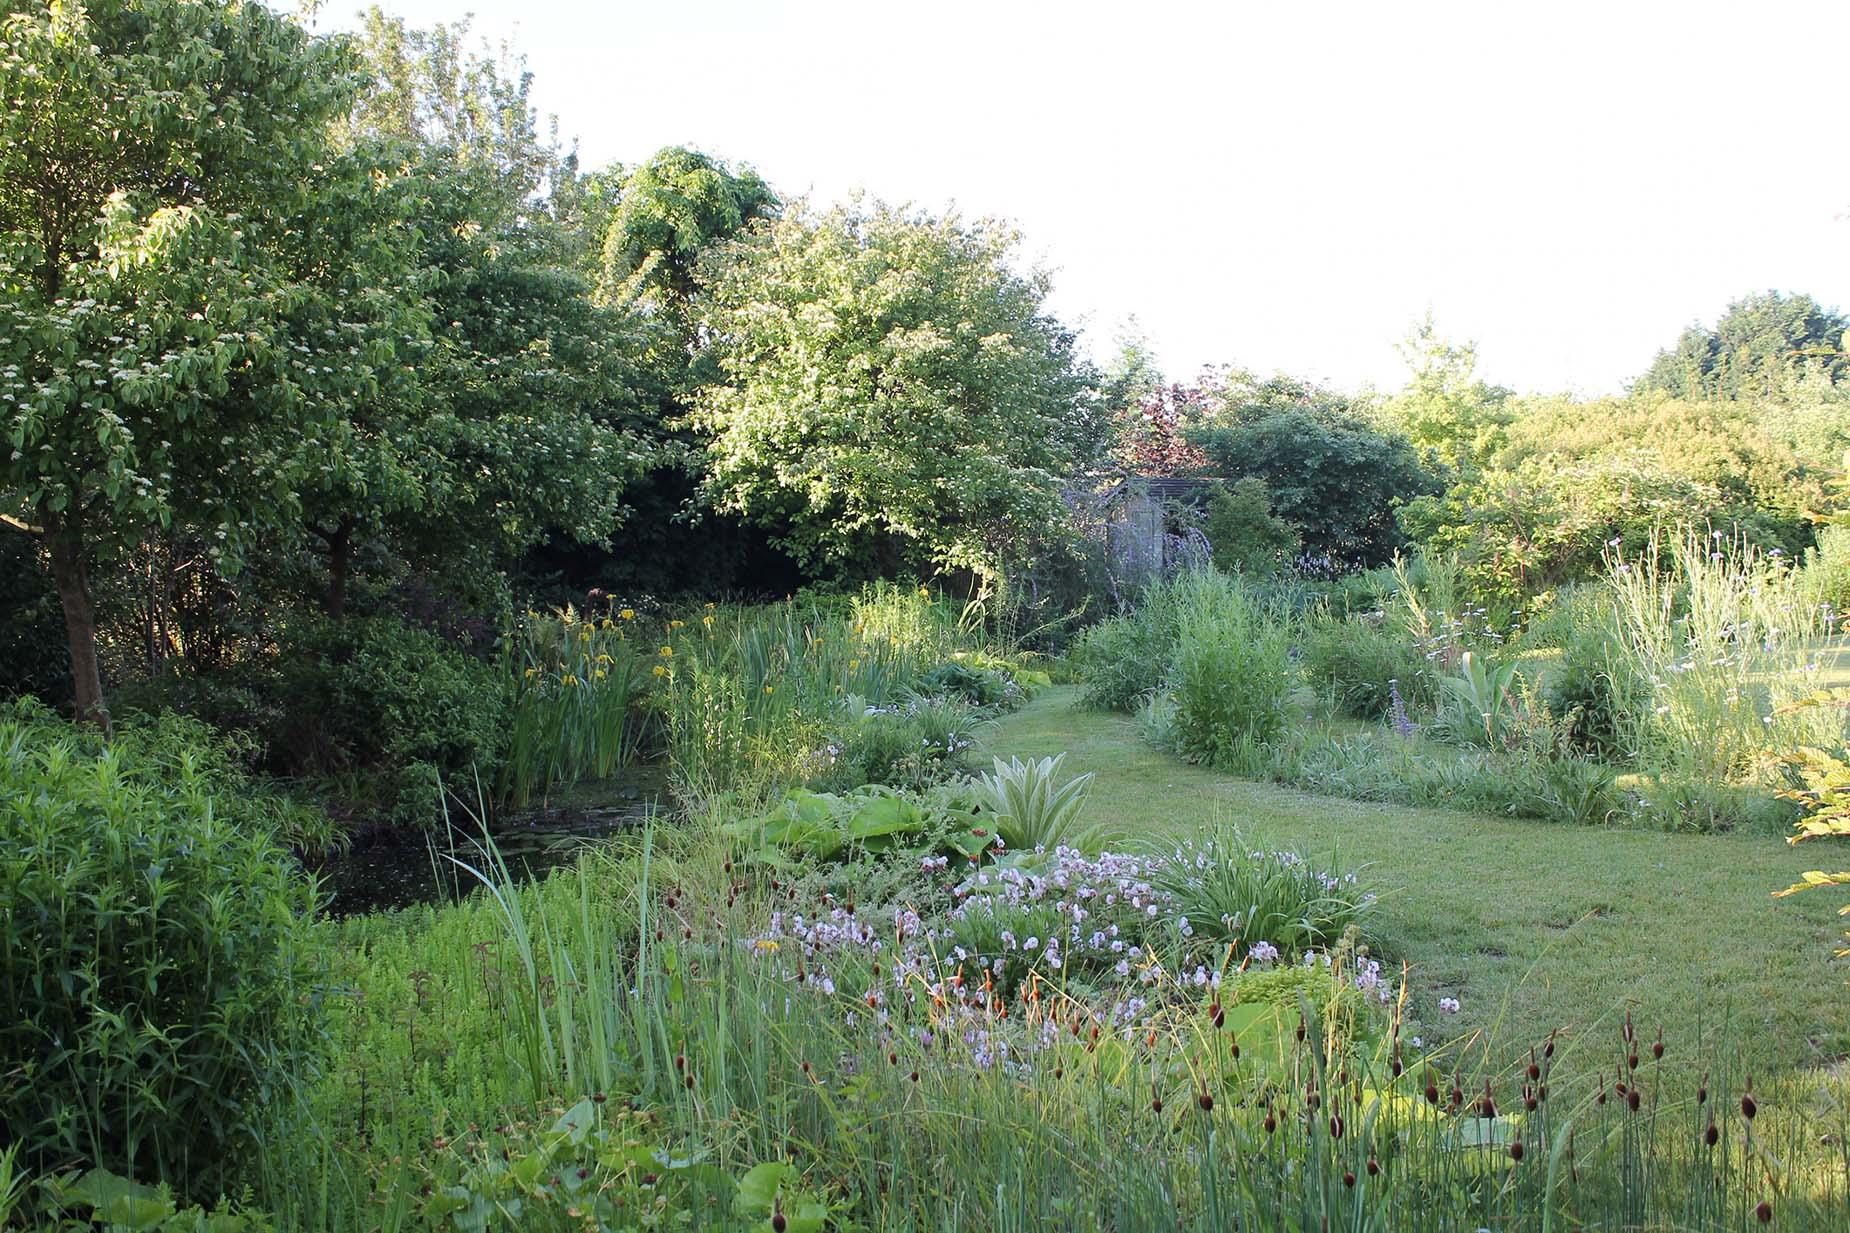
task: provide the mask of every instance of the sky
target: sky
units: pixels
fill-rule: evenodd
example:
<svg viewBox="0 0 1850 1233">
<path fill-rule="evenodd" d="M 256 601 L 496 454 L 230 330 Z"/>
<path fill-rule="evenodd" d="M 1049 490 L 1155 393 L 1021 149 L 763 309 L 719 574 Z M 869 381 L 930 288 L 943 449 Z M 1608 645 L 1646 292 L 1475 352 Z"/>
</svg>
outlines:
<svg viewBox="0 0 1850 1233">
<path fill-rule="evenodd" d="M 1755 291 L 1807 292 L 1828 306 L 1850 309 L 1850 164 L 1842 89 L 1850 4 L 1648 3 L 1244 3 L 814 0 L 395 0 L 383 6 L 419 26 L 473 12 L 478 36 L 512 42 L 534 73 L 534 98 L 589 165 L 638 162 L 676 143 L 754 167 L 783 194 L 831 204 L 858 190 L 889 202 L 1010 220 L 1024 236 L 1024 256 L 1053 272 L 1053 307 L 1104 360 L 1132 318 L 1173 379 L 1218 362 L 1386 391 L 1406 379 L 1396 345 L 1428 311 L 1446 338 L 1477 343 L 1481 377 L 1526 392 L 1616 393 L 1690 322 L 1713 320 L 1733 298 Z M 361 4 L 328 0 L 317 28 L 351 28 Z"/>
</svg>

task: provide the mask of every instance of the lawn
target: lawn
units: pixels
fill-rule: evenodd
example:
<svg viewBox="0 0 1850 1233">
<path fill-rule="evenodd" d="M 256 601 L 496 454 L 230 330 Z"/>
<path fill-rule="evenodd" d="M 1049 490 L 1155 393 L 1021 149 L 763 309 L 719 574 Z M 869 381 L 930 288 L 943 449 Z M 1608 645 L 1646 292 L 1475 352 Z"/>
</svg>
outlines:
<svg viewBox="0 0 1850 1233">
<path fill-rule="evenodd" d="M 1672 1044 L 1727 1026 L 1746 1064 L 1763 1072 L 1818 1065 L 1850 1052 L 1850 1022 L 1843 1011 L 1850 964 L 1832 957 L 1840 926 L 1830 894 L 1772 899 L 1800 871 L 1831 859 L 1764 836 L 1696 835 L 1562 826 L 1449 811 L 1358 803 L 1239 780 L 1177 761 L 1143 744 L 1129 718 L 1077 709 L 1075 688 L 1053 688 L 999 724 L 988 739 L 989 751 L 1004 757 L 1068 752 L 1067 770 L 1097 774 L 1086 805 L 1088 821 L 1130 826 L 1156 844 L 1235 827 L 1249 839 L 1368 866 L 1365 875 L 1382 896 L 1374 926 L 1381 953 L 1411 966 L 1417 1016 L 1426 1034 L 1484 1031 L 1501 1054 L 1520 1050 L 1558 1027 L 1565 1041 L 1591 1043 L 1601 1061 L 1626 1009 L 1650 1033 L 1661 1024 Z M 1459 997 L 1464 1007 L 1456 1019 L 1439 1017 L 1434 1006 L 1442 995 Z"/>
</svg>

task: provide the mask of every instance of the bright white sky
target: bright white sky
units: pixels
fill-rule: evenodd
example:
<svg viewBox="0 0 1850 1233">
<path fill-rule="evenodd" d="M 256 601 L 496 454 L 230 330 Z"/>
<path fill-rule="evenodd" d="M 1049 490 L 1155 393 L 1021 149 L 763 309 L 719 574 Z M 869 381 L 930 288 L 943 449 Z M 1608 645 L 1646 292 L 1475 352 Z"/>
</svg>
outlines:
<svg viewBox="0 0 1850 1233">
<path fill-rule="evenodd" d="M 1730 299 L 1754 290 L 1806 291 L 1833 308 L 1850 305 L 1850 162 L 1843 155 L 1850 4 L 1546 3 L 1240 3 L 809 0 L 394 0 L 386 6 L 420 26 L 473 9 L 479 36 L 512 39 L 534 70 L 536 99 L 589 164 L 638 162 L 663 145 L 686 144 L 757 168 L 781 193 L 833 201 L 860 187 L 883 199 L 1010 219 L 1025 233 L 1027 254 L 1055 272 L 1057 312 L 1084 328 L 1095 355 L 1108 356 L 1121 323 L 1134 315 L 1175 378 L 1213 361 L 1392 389 L 1405 377 L 1393 345 L 1430 308 L 1446 336 L 1478 341 L 1482 376 L 1527 391 L 1617 391 L 1689 322 L 1714 319 Z M 318 25 L 346 24 L 358 0 L 330 0 Z"/>
</svg>

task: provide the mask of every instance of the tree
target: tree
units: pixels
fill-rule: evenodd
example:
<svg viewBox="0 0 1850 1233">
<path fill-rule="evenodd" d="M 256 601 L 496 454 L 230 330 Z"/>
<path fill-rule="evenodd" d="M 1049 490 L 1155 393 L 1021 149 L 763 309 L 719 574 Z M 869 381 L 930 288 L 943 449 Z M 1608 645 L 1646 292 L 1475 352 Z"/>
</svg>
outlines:
<svg viewBox="0 0 1850 1233">
<path fill-rule="evenodd" d="M 1691 324 L 1672 348 L 1660 351 L 1636 385 L 1639 390 L 1660 391 L 1679 398 L 1728 400 L 1777 397 L 1808 373 L 1822 373 L 1833 382 L 1850 372 L 1844 340 L 1850 319 L 1840 312 L 1823 308 L 1809 295 L 1770 292 L 1746 296 L 1730 304 L 1712 329 Z"/>
<path fill-rule="evenodd" d="M 1529 403 L 1511 423 L 1505 447 L 1492 463 L 1459 477 L 1442 496 L 1415 497 L 1399 511 L 1407 535 L 1431 549 L 1458 556 L 1476 593 L 1518 607 L 1531 595 L 1596 573 L 1611 546 L 1635 556 L 1662 526 L 1713 524 L 1763 549 L 1798 555 L 1812 540 L 1807 510 L 1823 503 L 1824 490 L 1790 451 L 1771 440 L 1736 403 L 1687 403 L 1650 395 L 1582 402 L 1564 400 Z"/>
<path fill-rule="evenodd" d="M 1297 531 L 1305 554 L 1326 559 L 1330 569 L 1375 566 L 1389 559 L 1404 541 L 1394 515 L 1400 503 L 1440 487 L 1405 438 L 1381 431 L 1357 415 L 1347 399 L 1328 390 L 1284 376 L 1262 379 L 1236 368 L 1206 374 L 1193 396 L 1195 426 L 1187 435 L 1209 460 L 1211 473 L 1230 479 L 1253 475 L 1265 483 L 1272 511 Z"/>
<path fill-rule="evenodd" d="M 1295 556 L 1301 541 L 1296 529 L 1273 513 L 1265 482 L 1254 476 L 1245 476 L 1229 484 L 1216 485 L 1208 501 L 1204 524 L 1213 563 L 1223 571 L 1259 575 L 1274 574 Z"/>
<path fill-rule="evenodd" d="M 1045 312 L 1046 276 L 1020 272 L 1010 263 L 1017 237 L 993 224 L 925 216 L 879 205 L 817 213 L 801 208 L 725 247 L 705 267 L 704 324 L 716 342 L 723 379 L 702 390 L 691 422 L 706 436 L 707 492 L 715 505 L 776 529 L 780 542 L 806 564 L 868 562 L 897 550 L 942 566 L 997 572 L 1001 532 L 1054 525 L 1065 516 L 1060 494 L 1098 418 L 1072 334 Z"/>
<path fill-rule="evenodd" d="M 232 561 L 253 530 L 295 511 L 299 439 L 313 434 L 337 404 L 368 397 L 395 362 L 394 344 L 402 303 L 389 277 L 381 294 L 351 305 L 301 260 L 322 244 L 304 224 L 331 183 L 350 200 L 365 196 L 369 168 L 330 156 L 328 124 L 350 106 L 358 83 L 355 61 L 343 42 L 314 38 L 259 5 L 225 0 L 95 0 L 87 5 L 8 6 L 0 32 L 4 111 L 0 118 L 0 398 L 7 451 L 0 463 L 0 505 L 8 522 L 39 537 L 49 560 L 65 619 L 77 714 L 107 723 L 97 659 L 92 570 L 109 567 L 148 528 L 184 520 L 210 529 L 214 555 Z"/>
<path fill-rule="evenodd" d="M 416 339 L 416 375 L 339 417 L 331 442 L 314 442 L 325 463 L 305 470 L 305 523 L 327 559 L 326 608 L 337 617 L 344 613 L 351 560 L 364 537 L 443 561 L 490 561 L 522 551 L 556 529 L 578 540 L 602 541 L 622 519 L 625 492 L 650 453 L 638 430 L 637 332 L 627 314 L 592 303 L 576 168 L 542 133 L 528 98 L 529 77 L 517 60 L 468 51 L 466 22 L 416 32 L 374 8 L 360 44 L 372 77 L 345 126 L 350 143 L 404 169 L 395 181 L 427 318 L 441 327 Z"/>
<path fill-rule="evenodd" d="M 1163 392 L 1165 381 L 1148 338 L 1134 317 L 1125 323 L 1116 340 L 1118 351 L 1100 374 L 1099 391 L 1102 402 L 1110 414 L 1121 417 L 1136 410 Z"/>
<path fill-rule="evenodd" d="M 1452 343 L 1440 336 L 1430 312 L 1400 345 L 1399 350 L 1410 371 L 1409 383 L 1385 406 L 1386 419 L 1416 444 L 1448 467 L 1467 468 L 1481 464 L 1496 452 L 1509 419 L 1503 405 L 1510 396 L 1509 390 L 1489 386 L 1476 377 L 1476 345 Z"/>
<path fill-rule="evenodd" d="M 722 162 L 694 149 L 668 146 L 623 179 L 602 247 L 601 292 L 614 302 L 637 302 L 665 315 L 686 329 L 701 256 L 713 245 L 733 237 L 757 219 L 776 217 L 781 204 L 768 185 L 749 167 L 734 173 Z"/>
</svg>

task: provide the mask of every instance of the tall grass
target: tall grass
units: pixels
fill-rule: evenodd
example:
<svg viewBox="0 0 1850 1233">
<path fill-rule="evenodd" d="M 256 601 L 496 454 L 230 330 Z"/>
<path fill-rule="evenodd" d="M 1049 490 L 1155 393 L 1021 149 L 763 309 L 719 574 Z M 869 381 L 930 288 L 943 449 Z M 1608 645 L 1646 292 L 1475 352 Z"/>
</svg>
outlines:
<svg viewBox="0 0 1850 1233">
<path fill-rule="evenodd" d="M 760 795 L 816 775 L 826 764 L 829 732 L 848 718 L 847 708 L 886 707 L 901 699 L 924 672 L 978 648 L 980 632 L 964 628 L 949 607 L 925 591 L 879 583 L 850 600 L 798 602 L 752 608 L 710 608 L 660 649 L 660 703 L 669 759 L 687 800 L 705 800 L 732 789 Z"/>
<path fill-rule="evenodd" d="M 1256 751 L 1275 742 L 1286 729 L 1288 696 L 1294 685 L 1286 628 L 1262 610 L 1237 579 L 1200 577 L 1181 602 L 1179 633 L 1167 684 L 1174 708 L 1169 730 L 1171 747 L 1185 758 L 1217 766 L 1241 765 L 1251 761 Z"/>
<path fill-rule="evenodd" d="M 972 1017 L 915 973 L 873 970 L 865 986 L 828 992 L 798 978 L 802 955 L 752 942 L 782 895 L 766 883 L 743 885 L 704 843 L 646 837 L 629 852 L 593 856 L 542 884 L 514 888 L 488 853 L 477 864 L 491 893 L 441 911 L 350 926 L 343 964 L 355 990 L 340 1027 L 352 1064 L 328 1075 L 316 1124 L 273 1146 L 260 1192 L 288 1226 L 335 1230 L 474 1227 L 617 1228 L 653 1221 L 754 1230 L 826 1207 L 832 1227 L 898 1230 L 961 1228 L 1386 1230 L 1755 1229 L 1763 1201 L 1784 1229 L 1838 1230 L 1849 1215 L 1843 1081 L 1755 1085 L 1731 1068 L 1727 1052 L 1677 1026 L 1615 1025 L 1592 1037 L 1415 1048 L 1392 1013 L 1368 1026 L 1338 980 L 1320 985 L 1287 968 L 1268 987 L 1299 992 L 1245 1001 L 1185 982 L 1140 986 L 1130 1014 L 1042 981 Z M 895 919 L 866 904 L 859 919 L 879 934 Z"/>
<path fill-rule="evenodd" d="M 512 685 L 507 751 L 495 792 L 500 803 L 517 808 L 527 807 L 536 793 L 545 798 L 557 787 L 579 781 L 603 779 L 634 762 L 643 748 L 646 715 L 641 704 L 648 673 L 633 636 L 632 618 L 595 618 L 567 609 L 550 616 L 529 612 L 502 641 L 503 670 Z"/>
<path fill-rule="evenodd" d="M 1685 782 L 1725 785 L 1764 780 L 1776 756 L 1798 745 L 1842 742 L 1841 720 L 1821 707 L 1786 715 L 1781 708 L 1819 689 L 1818 645 L 1829 631 L 1822 609 L 1808 598 L 1793 570 L 1764 556 L 1747 540 L 1687 530 L 1667 544 L 1655 536 L 1636 561 L 1609 554 L 1606 587 L 1616 660 L 1608 669 L 1617 695 L 1624 743 L 1641 766 Z"/>
<path fill-rule="evenodd" d="M 665 756 L 685 800 L 706 800 L 725 792 L 762 795 L 811 776 L 850 699 L 867 706 L 887 706 L 902 698 L 923 673 L 980 649 L 982 636 L 952 606 L 925 590 L 877 583 L 853 597 L 811 598 L 758 606 L 708 604 L 654 617 L 616 606 L 601 617 L 568 609 L 548 615 L 529 612 L 503 639 L 503 665 L 513 696 L 505 761 L 493 794 L 498 806 L 520 808 L 571 783 L 607 778 L 645 757 Z"/>
</svg>

